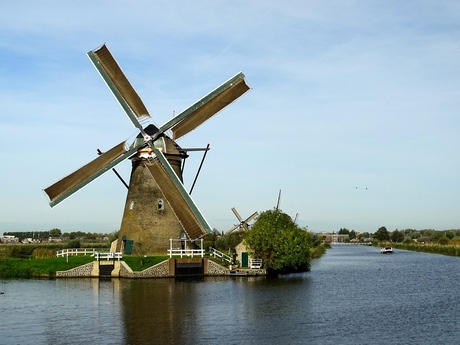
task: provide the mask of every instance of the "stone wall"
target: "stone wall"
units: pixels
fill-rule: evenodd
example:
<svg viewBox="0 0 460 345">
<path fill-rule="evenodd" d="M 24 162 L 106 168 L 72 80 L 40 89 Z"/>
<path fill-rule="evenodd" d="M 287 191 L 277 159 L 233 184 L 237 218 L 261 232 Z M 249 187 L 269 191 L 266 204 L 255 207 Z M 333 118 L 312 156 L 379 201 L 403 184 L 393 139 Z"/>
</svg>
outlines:
<svg viewBox="0 0 460 345">
<path fill-rule="evenodd" d="M 120 273 L 120 277 L 125 278 L 149 278 L 166 277 L 170 277 L 169 268 L 169 259 L 142 271 L 136 272 L 138 271 L 132 271 L 130 267 L 124 262 L 121 262 Z"/>
<path fill-rule="evenodd" d="M 207 273 L 206 271 L 204 272 L 208 275 L 227 275 L 229 274 L 229 270 L 225 267 L 218 264 L 211 260 L 206 260 L 207 262 Z"/>
<path fill-rule="evenodd" d="M 94 266 L 97 266 L 97 261 L 96 261 L 65 271 L 58 271 L 56 272 L 56 276 L 57 278 L 66 277 L 98 277 L 98 271 L 96 275 L 94 275 L 93 269 L 94 271 Z"/>
<path fill-rule="evenodd" d="M 174 277 L 174 259 L 169 259 L 141 271 L 134 271 L 123 261 L 116 261 L 114 270 L 112 272 L 112 277 L 131 278 L 159 278 Z M 99 277 L 99 270 L 98 261 L 93 262 L 65 271 L 60 271 L 56 272 L 56 278 L 85 277 Z M 208 259 L 204 259 L 204 274 L 210 276 L 221 276 L 230 275 L 230 270 Z M 263 268 L 258 270 L 246 270 L 247 275 L 264 275 L 267 273 Z"/>
</svg>

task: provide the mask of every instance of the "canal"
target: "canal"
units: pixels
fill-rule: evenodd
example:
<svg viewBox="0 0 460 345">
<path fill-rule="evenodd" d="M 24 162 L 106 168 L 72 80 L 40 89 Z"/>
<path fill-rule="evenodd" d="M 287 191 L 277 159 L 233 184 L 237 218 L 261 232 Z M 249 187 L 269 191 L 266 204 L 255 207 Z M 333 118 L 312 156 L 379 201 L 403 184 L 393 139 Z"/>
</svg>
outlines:
<svg viewBox="0 0 460 345">
<path fill-rule="evenodd" d="M 398 250 L 392 255 L 381 255 L 379 248 L 360 246 L 335 246 L 320 259 L 314 261 L 310 272 L 273 278 L 261 277 L 209 277 L 199 281 L 176 281 L 172 279 L 154 279 L 140 280 L 118 279 L 1 280 L 0 288 L 0 344 L 251 344 L 336 344 L 347 345 L 384 343 L 399 344 L 458 344 L 460 340 L 460 300 L 459 296 L 460 258 Z"/>
</svg>

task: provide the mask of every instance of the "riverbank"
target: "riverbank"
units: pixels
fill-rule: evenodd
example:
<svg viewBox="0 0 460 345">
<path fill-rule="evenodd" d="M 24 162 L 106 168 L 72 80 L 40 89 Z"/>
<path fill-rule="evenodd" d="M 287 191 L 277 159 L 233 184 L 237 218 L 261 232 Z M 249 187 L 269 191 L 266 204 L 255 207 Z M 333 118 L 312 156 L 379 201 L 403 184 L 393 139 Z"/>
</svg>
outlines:
<svg viewBox="0 0 460 345">
<path fill-rule="evenodd" d="M 460 246 L 456 245 L 449 245 L 433 244 L 427 243 L 429 244 L 413 243 L 391 243 L 392 247 L 398 249 L 408 250 L 412 251 L 428 253 L 445 255 L 449 256 L 460 257 Z"/>
<path fill-rule="evenodd" d="M 28 258 L 26 259 L 10 257 L 0 259 L 0 278 L 48 278 L 52 279 L 56 277 L 56 272 L 70 270 L 90 263 L 95 261 L 94 257 L 88 256 L 73 256 L 66 258 L 67 257 L 59 258 L 55 257 L 51 258 L 36 259 Z M 133 271 L 142 271 L 167 259 L 167 256 L 143 257 L 127 256 L 122 259 L 130 268 Z"/>
<path fill-rule="evenodd" d="M 34 278 L 43 278 L 54 279 L 60 274 L 56 272 L 63 272 L 75 269 L 81 266 L 87 265 L 96 260 L 91 256 L 83 256 L 55 257 L 41 258 L 33 255 L 31 250 L 30 255 L 22 258 L 6 256 L 0 259 L 0 278 L 21 278 L 25 279 Z M 133 272 L 132 275 L 137 276 L 142 272 L 168 259 L 168 256 L 151 256 L 147 257 L 131 256 L 124 256 L 123 260 L 127 266 L 127 270 Z M 311 249 L 311 259 L 317 259 L 321 257 L 326 253 L 327 247 L 321 245 Z"/>
</svg>

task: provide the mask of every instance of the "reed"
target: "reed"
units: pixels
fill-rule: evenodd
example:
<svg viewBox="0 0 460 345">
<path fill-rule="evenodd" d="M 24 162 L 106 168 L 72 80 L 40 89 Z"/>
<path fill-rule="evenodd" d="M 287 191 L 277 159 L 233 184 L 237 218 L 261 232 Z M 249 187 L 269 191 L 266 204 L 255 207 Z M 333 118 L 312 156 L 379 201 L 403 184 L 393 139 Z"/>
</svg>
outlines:
<svg viewBox="0 0 460 345">
<path fill-rule="evenodd" d="M 400 243 L 392 245 L 394 248 L 413 251 L 421 252 L 438 254 L 452 256 L 460 257 L 460 246 L 456 245 L 452 245 L 430 244 L 408 243 Z"/>
</svg>

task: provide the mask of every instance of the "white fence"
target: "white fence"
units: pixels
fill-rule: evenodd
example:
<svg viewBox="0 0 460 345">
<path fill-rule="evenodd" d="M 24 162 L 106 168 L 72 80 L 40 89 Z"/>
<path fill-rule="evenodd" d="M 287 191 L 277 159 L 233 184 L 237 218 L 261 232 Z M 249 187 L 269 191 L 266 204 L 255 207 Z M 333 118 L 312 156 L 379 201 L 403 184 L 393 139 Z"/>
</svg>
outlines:
<svg viewBox="0 0 460 345">
<path fill-rule="evenodd" d="M 191 257 L 198 256 L 203 258 L 204 256 L 204 249 L 187 249 L 175 248 L 171 248 L 167 250 L 170 257 L 175 256 L 180 256 L 181 258 L 184 256 Z"/>
<path fill-rule="evenodd" d="M 262 259 L 250 259 L 250 261 L 249 265 L 251 269 L 260 269 L 262 266 Z"/>
<path fill-rule="evenodd" d="M 233 259 L 229 256 L 221 252 L 216 249 L 211 247 L 211 254 L 214 258 L 218 257 L 225 261 L 229 262 L 231 264 L 233 261 Z"/>
<path fill-rule="evenodd" d="M 93 255 L 97 252 L 95 248 L 71 248 L 69 249 L 65 249 L 57 251 L 56 254 L 57 257 L 74 256 L 85 255 L 83 256 L 89 255 Z"/>
<path fill-rule="evenodd" d="M 95 257 L 97 261 L 103 260 L 104 259 L 109 260 L 113 260 L 117 259 L 119 262 L 122 257 L 122 253 L 120 252 L 96 252 L 93 256 Z"/>
<path fill-rule="evenodd" d="M 173 255 L 174 256 L 180 256 L 182 259 L 184 256 L 191 257 L 197 256 L 203 258 L 205 253 L 203 246 L 203 239 L 200 239 L 201 248 L 197 249 L 187 248 L 188 247 L 195 247 L 196 241 L 192 241 L 184 239 L 170 239 L 170 247 L 167 251 L 171 259 Z M 173 243 L 177 243 L 176 246 L 180 244 L 180 247 L 174 247 Z"/>
<path fill-rule="evenodd" d="M 89 255 L 95 257 L 97 261 L 105 259 L 108 260 L 115 260 L 115 259 L 119 260 L 123 257 L 121 252 L 99 252 L 94 248 L 71 248 L 67 249 L 60 250 L 56 252 L 56 256 L 58 257 L 81 256 L 85 256 Z"/>
</svg>

